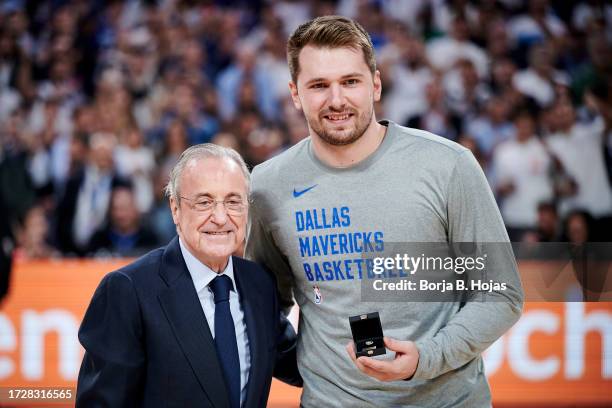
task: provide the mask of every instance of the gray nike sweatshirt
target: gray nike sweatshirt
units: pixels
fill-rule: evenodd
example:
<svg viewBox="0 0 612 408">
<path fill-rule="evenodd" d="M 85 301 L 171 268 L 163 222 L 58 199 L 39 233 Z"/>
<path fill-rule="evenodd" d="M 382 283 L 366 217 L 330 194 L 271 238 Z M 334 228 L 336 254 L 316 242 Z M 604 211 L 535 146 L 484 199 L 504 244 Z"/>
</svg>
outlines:
<svg viewBox="0 0 612 408">
<path fill-rule="evenodd" d="M 517 321 L 522 311 L 523 294 L 511 250 L 505 254 L 504 267 L 486 271 L 489 278 L 509 283 L 504 291 L 491 291 L 487 302 L 413 302 L 408 292 L 403 302 L 362 301 L 361 284 L 375 278 L 364 258 L 364 253 L 381 251 L 386 243 L 421 242 L 507 242 L 508 238 L 493 196 L 481 169 L 471 153 L 456 143 L 420 130 L 405 128 L 383 120 L 388 128 L 384 140 L 376 151 L 360 163 L 348 168 L 332 168 L 314 156 L 310 137 L 253 169 L 251 219 L 246 251 L 247 257 L 264 265 L 276 275 L 284 306 L 290 306 L 294 297 L 300 308 L 298 362 L 304 385 L 301 403 L 305 407 L 489 407 L 492 401 L 480 354 Z M 379 311 L 384 335 L 416 342 L 420 355 L 416 374 L 408 381 L 381 382 L 360 372 L 346 354 L 345 345 L 352 339 L 348 316 Z"/>
</svg>

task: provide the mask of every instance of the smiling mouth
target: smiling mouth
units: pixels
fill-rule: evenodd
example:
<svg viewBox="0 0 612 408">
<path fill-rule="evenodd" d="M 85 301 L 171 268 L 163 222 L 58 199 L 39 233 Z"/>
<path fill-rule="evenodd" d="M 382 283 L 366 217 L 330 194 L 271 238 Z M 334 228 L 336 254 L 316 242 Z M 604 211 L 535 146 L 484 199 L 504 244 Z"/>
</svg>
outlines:
<svg viewBox="0 0 612 408">
<path fill-rule="evenodd" d="M 206 231 L 205 234 L 215 236 L 223 236 L 228 235 L 233 231 Z"/>
<path fill-rule="evenodd" d="M 347 120 L 353 116 L 353 114 L 351 113 L 344 113 L 340 114 L 329 114 L 322 116 L 327 120 L 333 122 L 341 122 Z"/>
</svg>

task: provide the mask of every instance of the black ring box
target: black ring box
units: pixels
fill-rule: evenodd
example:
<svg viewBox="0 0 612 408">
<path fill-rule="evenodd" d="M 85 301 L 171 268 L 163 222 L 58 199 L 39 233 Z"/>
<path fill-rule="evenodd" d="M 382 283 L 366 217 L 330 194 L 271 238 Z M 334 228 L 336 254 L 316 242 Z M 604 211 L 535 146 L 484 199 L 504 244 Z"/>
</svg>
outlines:
<svg viewBox="0 0 612 408">
<path fill-rule="evenodd" d="M 369 357 L 386 354 L 386 350 L 384 344 L 383 333 L 380 319 L 378 311 L 370 313 L 349 317 L 350 325 L 356 350 L 356 357 L 366 356 Z"/>
</svg>

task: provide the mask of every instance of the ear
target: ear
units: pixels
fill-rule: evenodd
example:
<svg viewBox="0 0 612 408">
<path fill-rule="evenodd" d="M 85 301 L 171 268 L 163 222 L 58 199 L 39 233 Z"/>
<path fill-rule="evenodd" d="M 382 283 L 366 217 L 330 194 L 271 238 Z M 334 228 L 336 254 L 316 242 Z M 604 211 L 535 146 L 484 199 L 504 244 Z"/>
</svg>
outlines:
<svg viewBox="0 0 612 408">
<path fill-rule="evenodd" d="M 374 101 L 378 102 L 381 98 L 382 88 L 382 83 L 379 70 L 376 70 L 374 76 L 373 80 L 374 86 Z"/>
<path fill-rule="evenodd" d="M 297 84 L 292 81 L 289 81 L 289 87 L 292 100 L 294 105 L 298 110 L 302 110 L 302 108 L 298 93 Z"/>
<path fill-rule="evenodd" d="M 179 219 L 180 211 L 179 206 L 177 201 L 174 197 L 170 197 L 169 202 L 170 207 L 174 224 L 178 227 L 179 227 Z"/>
</svg>

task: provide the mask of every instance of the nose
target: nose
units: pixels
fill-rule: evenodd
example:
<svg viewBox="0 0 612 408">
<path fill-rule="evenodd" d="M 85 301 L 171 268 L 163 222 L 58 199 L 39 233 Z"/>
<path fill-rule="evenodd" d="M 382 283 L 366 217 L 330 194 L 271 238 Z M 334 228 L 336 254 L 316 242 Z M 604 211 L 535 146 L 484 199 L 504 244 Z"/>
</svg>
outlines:
<svg viewBox="0 0 612 408">
<path fill-rule="evenodd" d="M 338 84 L 335 83 L 330 86 L 330 108 L 333 110 L 343 110 L 345 106 L 345 102 L 342 87 Z"/>
<path fill-rule="evenodd" d="M 221 202 L 216 202 L 211 214 L 210 218 L 212 222 L 218 225 L 222 225 L 226 224 L 228 217 L 224 204 Z"/>
</svg>

